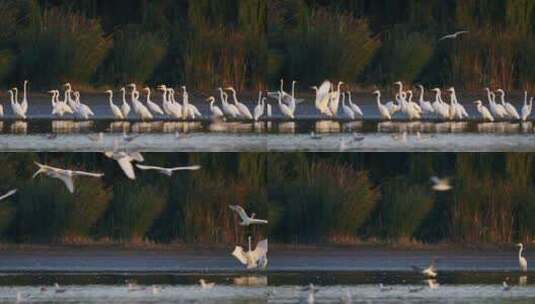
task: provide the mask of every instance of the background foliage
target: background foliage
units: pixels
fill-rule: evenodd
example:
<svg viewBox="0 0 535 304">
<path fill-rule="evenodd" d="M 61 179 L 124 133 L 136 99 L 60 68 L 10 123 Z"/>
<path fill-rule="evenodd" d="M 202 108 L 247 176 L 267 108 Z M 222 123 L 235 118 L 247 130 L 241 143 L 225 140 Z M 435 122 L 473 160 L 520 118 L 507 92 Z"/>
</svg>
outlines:
<svg viewBox="0 0 535 304">
<path fill-rule="evenodd" d="M 0 238 L 8 242 L 85 242 L 102 241 L 125 242 L 174 242 L 202 244 L 232 243 L 245 240 L 249 232 L 282 243 L 352 243 L 362 240 L 434 242 L 508 243 L 519 240 L 530 241 L 535 233 L 535 194 L 534 155 L 518 153 L 469 154 L 439 153 L 429 154 L 407 153 L 228 153 L 214 154 L 150 153 L 145 155 L 147 163 L 164 166 L 187 164 L 201 164 L 201 171 L 179 173 L 171 178 L 152 172 L 141 172 L 135 181 L 127 180 L 116 164 L 100 154 L 90 153 L 0 153 L 0 165 L 6 173 L 0 176 L 1 193 L 17 186 L 19 193 L 7 200 L 0 202 Z M 61 167 L 76 168 L 106 173 L 103 179 L 81 178 L 77 179 L 75 193 L 71 195 L 59 181 L 42 176 L 32 179 L 34 159 Z M 228 204 L 240 204 L 260 218 L 267 218 L 271 224 L 244 229 L 238 226 L 238 217 L 228 208 Z M 432 191 L 429 179 L 431 175 L 450 176 L 454 187 L 452 191 L 439 193 Z"/>
<path fill-rule="evenodd" d="M 66 80 L 88 86 L 115 84 L 131 81 L 153 83 L 186 84 L 194 89 L 207 90 L 231 84 L 240 89 L 257 89 L 276 85 L 281 77 L 299 80 L 300 88 L 305 89 L 327 78 L 357 85 L 375 84 L 390 85 L 394 80 L 453 85 L 475 90 L 485 86 L 498 86 L 508 89 L 530 89 L 535 84 L 535 2 L 531 0 L 484 1 L 480 0 L 344 0 L 150 0 L 90 0 L 78 1 L 56 0 L 0 0 L 0 85 L 8 87 L 29 77 L 35 88 L 53 85 Z M 439 37 L 462 29 L 470 30 L 470 34 L 456 40 L 439 41 Z"/>
</svg>

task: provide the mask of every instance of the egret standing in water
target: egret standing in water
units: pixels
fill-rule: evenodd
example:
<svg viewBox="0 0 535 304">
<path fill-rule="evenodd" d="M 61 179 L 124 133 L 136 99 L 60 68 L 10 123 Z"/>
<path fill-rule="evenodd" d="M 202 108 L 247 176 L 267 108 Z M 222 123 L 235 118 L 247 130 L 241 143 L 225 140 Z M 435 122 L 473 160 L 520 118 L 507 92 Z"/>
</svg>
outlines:
<svg viewBox="0 0 535 304">
<path fill-rule="evenodd" d="M 104 92 L 108 94 L 109 94 L 109 105 L 113 115 L 115 119 L 119 119 L 120 120 L 124 119 L 123 113 L 119 107 L 113 103 L 113 92 L 112 90 L 108 90 Z"/>
<path fill-rule="evenodd" d="M 519 247 L 518 258 L 519 265 L 521 273 L 522 272 L 527 272 L 528 265 L 527 260 L 526 258 L 522 256 L 523 251 L 524 247 L 522 243 L 519 243 L 515 246 Z"/>
<path fill-rule="evenodd" d="M 257 243 L 257 245 L 254 251 L 251 248 L 251 237 L 248 237 L 248 250 L 246 253 L 241 246 L 236 246 L 232 254 L 235 257 L 248 269 L 265 268 L 267 265 L 268 239 L 265 239 Z"/>
<path fill-rule="evenodd" d="M 474 102 L 478 111 L 481 115 L 483 120 L 486 121 L 494 122 L 494 118 L 491 113 L 487 107 L 483 105 L 481 100 L 478 100 Z"/>
</svg>

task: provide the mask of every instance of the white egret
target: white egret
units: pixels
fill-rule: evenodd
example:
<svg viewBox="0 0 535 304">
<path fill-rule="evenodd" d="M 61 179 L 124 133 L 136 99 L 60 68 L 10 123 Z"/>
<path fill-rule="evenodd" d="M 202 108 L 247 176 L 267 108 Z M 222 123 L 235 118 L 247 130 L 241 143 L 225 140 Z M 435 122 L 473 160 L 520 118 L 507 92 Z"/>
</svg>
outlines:
<svg viewBox="0 0 535 304">
<path fill-rule="evenodd" d="M 193 166 L 187 166 L 177 167 L 167 168 L 155 166 L 148 166 L 144 165 L 136 164 L 137 167 L 142 170 L 153 170 L 157 171 L 162 174 L 169 176 L 172 176 L 175 171 L 193 171 L 198 170 L 202 167 L 197 165 Z"/>
<path fill-rule="evenodd" d="M 257 243 L 255 250 L 251 250 L 251 237 L 248 237 L 248 252 L 244 251 L 242 247 L 236 246 L 232 254 L 235 257 L 239 260 L 239 262 L 246 266 L 247 269 L 265 268 L 267 265 L 268 241 L 267 238 Z"/>
<path fill-rule="evenodd" d="M 9 191 L 8 192 L 1 196 L 0 197 L 0 201 L 1 201 L 15 194 L 18 190 L 17 189 L 13 189 Z"/>
<path fill-rule="evenodd" d="M 315 90 L 316 95 L 315 102 L 315 106 L 320 112 L 320 113 L 328 116 L 332 116 L 334 114 L 330 111 L 329 106 L 330 96 L 330 92 L 332 85 L 330 81 L 326 80 L 321 84 L 319 88 L 317 87 L 313 87 L 311 88 Z"/>
<path fill-rule="evenodd" d="M 342 110 L 345 116 L 350 119 L 353 120 L 355 119 L 355 114 L 351 108 L 351 107 L 345 104 L 346 95 L 343 91 L 342 94 Z"/>
<path fill-rule="evenodd" d="M 103 153 L 108 157 L 116 161 L 122 170 L 129 179 L 133 180 L 136 178 L 132 162 L 136 161 L 137 162 L 143 162 L 144 160 L 143 156 L 139 152 L 135 152 L 131 153 L 119 151 L 108 151 Z"/>
<path fill-rule="evenodd" d="M 224 114 L 220 108 L 216 105 L 214 105 L 215 101 L 215 97 L 211 96 L 206 100 L 208 101 L 210 105 L 210 109 L 212 113 L 212 118 L 214 119 L 223 118 L 224 116 Z"/>
<path fill-rule="evenodd" d="M 282 113 L 284 117 L 287 117 L 291 119 L 294 119 L 294 115 L 286 104 L 282 103 L 282 94 L 279 93 L 278 100 L 279 109 L 281 113 Z"/>
<path fill-rule="evenodd" d="M 9 90 L 10 97 L 11 101 L 11 106 L 12 110 L 16 117 L 17 118 L 22 119 L 26 119 L 26 115 L 23 111 L 19 103 L 13 100 L 15 99 L 14 94 L 12 90 Z"/>
<path fill-rule="evenodd" d="M 100 178 L 105 174 L 99 173 L 93 173 L 81 171 L 70 170 L 57 168 L 35 162 L 34 163 L 40 168 L 33 174 L 32 178 L 34 178 L 42 173 L 50 177 L 58 179 L 62 181 L 70 192 L 73 193 L 74 191 L 74 184 L 73 179 L 78 176 L 83 176 Z"/>
<path fill-rule="evenodd" d="M 146 92 L 146 103 L 149 110 L 156 114 L 163 115 L 164 115 L 164 113 L 161 107 L 157 104 L 151 101 L 151 91 L 149 87 L 145 87 L 144 89 Z"/>
<path fill-rule="evenodd" d="M 332 113 L 332 116 L 336 116 L 338 112 L 339 104 L 341 93 L 341 86 L 345 83 L 341 81 L 339 81 L 337 86 L 337 90 L 332 92 L 331 91 L 331 96 L 329 104 L 329 108 L 331 113 Z"/>
<path fill-rule="evenodd" d="M 176 102 L 175 98 L 174 97 L 175 93 L 174 89 L 170 88 L 167 88 L 167 100 L 168 100 L 167 104 L 169 112 L 168 115 L 169 115 L 177 119 L 182 119 L 183 111 L 183 107 L 180 103 Z"/>
<path fill-rule="evenodd" d="M 507 112 L 507 113 L 510 118 L 520 120 L 520 116 L 518 113 L 518 112 L 514 106 L 510 103 L 505 101 L 505 94 L 504 90 L 500 89 L 498 89 L 497 92 L 500 93 L 501 97 L 501 103 Z"/>
<path fill-rule="evenodd" d="M 377 106 L 382 119 L 391 120 L 391 115 L 388 109 L 382 104 L 381 103 L 381 92 L 378 90 L 377 90 L 372 93 L 372 94 L 376 95 L 377 102 Z"/>
<path fill-rule="evenodd" d="M 26 114 L 27 114 L 28 108 L 28 91 L 27 87 L 29 82 L 28 80 L 24 80 L 23 89 L 23 95 L 21 105 L 22 111 Z"/>
<path fill-rule="evenodd" d="M 451 190 L 452 187 L 451 186 L 448 178 L 442 178 L 442 179 L 435 176 L 434 176 L 430 178 L 430 179 L 433 184 L 432 188 L 433 188 L 434 191 L 442 192 Z"/>
<path fill-rule="evenodd" d="M 420 90 L 419 104 L 424 113 L 433 114 L 435 111 L 431 103 L 432 102 L 426 101 L 424 100 L 424 96 L 425 90 L 423 85 L 418 85 L 418 86 Z"/>
<path fill-rule="evenodd" d="M 509 291 L 513 288 L 509 285 L 508 285 L 506 281 L 503 281 L 502 284 L 502 291 L 507 292 L 505 291 Z"/>
<path fill-rule="evenodd" d="M 131 108 L 127 101 L 126 100 L 126 90 L 123 86 L 120 90 L 122 93 L 122 102 L 121 109 L 124 119 L 128 119 L 128 116 L 131 110 Z"/>
<path fill-rule="evenodd" d="M 426 280 L 426 281 L 428 288 L 432 289 L 436 289 L 439 288 L 440 284 L 435 280 L 433 279 L 430 279 Z"/>
<path fill-rule="evenodd" d="M 74 91 L 76 92 L 73 92 L 74 97 L 74 101 L 76 105 L 76 110 L 79 116 L 84 119 L 88 120 L 90 116 L 94 116 L 94 114 L 90 107 L 80 102 L 80 94 L 78 91 Z"/>
<path fill-rule="evenodd" d="M 262 96 L 262 92 L 259 92 L 259 94 L 257 104 L 254 109 L 254 120 L 257 121 L 262 116 L 264 112 L 265 106 L 264 100 L 265 100 Z"/>
<path fill-rule="evenodd" d="M 457 112 L 457 117 L 458 115 L 459 119 L 469 118 L 469 116 L 464 106 L 460 103 L 458 101 L 455 89 L 456 88 L 452 87 L 449 90 L 449 91 L 451 95 L 452 102 L 453 102 Z"/>
<path fill-rule="evenodd" d="M 249 217 L 246 212 L 241 206 L 237 205 L 229 205 L 229 208 L 237 213 L 240 217 L 242 221 L 240 223 L 241 226 L 247 226 L 257 224 L 268 224 L 268 220 L 256 219 L 255 217 L 255 213 L 252 213 Z"/>
<path fill-rule="evenodd" d="M 307 292 L 304 302 L 304 303 L 309 304 L 314 304 L 315 302 L 315 294 L 319 291 L 311 282 L 308 287 L 301 289 L 306 292 Z"/>
<path fill-rule="evenodd" d="M 524 257 L 522 255 L 524 247 L 522 243 L 519 243 L 515 245 L 518 247 L 519 247 L 518 257 L 519 267 L 521 272 L 527 272 L 528 264 L 527 259 Z"/>
<path fill-rule="evenodd" d="M 417 266 L 411 266 L 412 269 L 417 272 L 429 278 L 433 278 L 437 277 L 437 270 L 435 266 L 435 259 L 433 259 L 429 267 L 423 269 Z"/>
<path fill-rule="evenodd" d="M 200 285 L 202 289 L 210 289 L 215 287 L 215 283 L 211 282 L 211 283 L 206 282 L 204 279 L 200 279 L 199 282 Z"/>
<path fill-rule="evenodd" d="M 480 113 L 484 121 L 487 120 L 491 122 L 494 122 L 494 118 L 487 107 L 483 105 L 481 100 L 477 100 L 474 102 L 476 105 L 477 111 Z"/>
<path fill-rule="evenodd" d="M 232 87 L 229 87 L 225 89 L 228 90 L 230 90 L 232 93 L 234 104 L 238 109 L 242 117 L 252 120 L 253 118 L 252 114 L 251 113 L 245 104 L 242 103 L 237 100 L 236 90 Z"/>
<path fill-rule="evenodd" d="M 55 289 L 55 293 L 64 293 L 68 290 L 65 288 L 61 288 L 59 284 L 57 283 L 54 284 Z"/>
<path fill-rule="evenodd" d="M 108 90 L 104 92 L 108 94 L 109 94 L 109 105 L 113 115 L 115 119 L 119 119 L 120 120 L 124 119 L 123 113 L 119 107 L 113 103 L 113 92 L 112 90 Z"/>
<path fill-rule="evenodd" d="M 529 116 L 530 116 L 532 111 L 532 106 L 533 98 L 534 97 L 530 98 L 529 104 L 527 100 L 528 96 L 527 90 L 526 92 L 525 90 L 524 95 L 525 93 L 523 106 L 521 110 L 521 117 L 522 121 L 526 121 Z"/>
<path fill-rule="evenodd" d="M 507 111 L 505 109 L 502 104 L 497 104 L 495 100 L 495 93 L 491 92 L 489 88 L 485 88 L 487 94 L 489 105 L 490 110 L 493 116 L 497 119 L 502 119 L 507 117 L 508 115 Z"/>
<path fill-rule="evenodd" d="M 458 31 L 454 33 L 450 34 L 448 34 L 440 38 L 439 41 L 445 40 L 448 39 L 455 39 L 461 35 L 469 33 L 469 31 L 464 30 L 462 31 Z"/>
<path fill-rule="evenodd" d="M 222 108 L 224 113 L 226 116 L 230 116 L 230 118 L 235 118 L 240 117 L 240 113 L 238 109 L 233 105 L 228 103 L 228 96 L 221 87 L 217 89 L 220 91 L 220 96 L 222 104 Z"/>
<path fill-rule="evenodd" d="M 359 116 L 362 117 L 364 116 L 362 111 L 359 106 L 355 103 L 353 103 L 352 99 L 352 95 L 351 91 L 349 91 L 347 92 L 348 98 L 348 103 L 354 113 Z"/>
</svg>

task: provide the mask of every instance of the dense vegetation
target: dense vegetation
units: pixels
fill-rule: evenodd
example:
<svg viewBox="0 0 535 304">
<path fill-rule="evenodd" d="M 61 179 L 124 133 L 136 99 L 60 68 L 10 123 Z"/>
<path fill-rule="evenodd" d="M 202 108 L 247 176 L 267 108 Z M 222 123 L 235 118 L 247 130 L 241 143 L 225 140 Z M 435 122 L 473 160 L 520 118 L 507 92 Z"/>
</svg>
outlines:
<svg viewBox="0 0 535 304">
<path fill-rule="evenodd" d="M 135 182 L 126 179 L 116 164 L 102 155 L 93 153 L 3 153 L 0 157 L 2 192 L 17 186 L 21 192 L 0 204 L 0 237 L 6 242 L 141 242 L 223 244 L 244 240 L 248 233 L 269 237 L 272 241 L 284 243 L 344 243 L 364 240 L 394 242 L 416 241 L 430 243 L 438 242 L 505 243 L 519 240 L 530 241 L 535 233 L 535 154 L 461 154 L 447 153 L 425 154 L 401 153 L 332 153 L 287 153 L 197 154 L 159 153 L 145 154 L 147 163 L 166 166 L 191 163 L 203 165 L 202 170 L 190 173 L 182 173 L 170 178 L 153 172 L 141 172 Z M 62 167 L 77 168 L 105 173 L 104 179 L 81 178 L 77 181 L 75 194 L 70 194 L 59 181 L 41 176 L 31 180 L 34 159 Z M 270 225 L 244 229 L 238 226 L 237 218 L 227 206 L 234 203 L 240 203 L 260 218 L 269 218 Z M 454 188 L 451 192 L 432 192 L 429 177 L 435 174 L 452 177 Z"/>
<path fill-rule="evenodd" d="M 435 85 L 452 84 L 469 89 L 479 89 L 483 86 L 498 86 L 509 89 L 533 88 L 535 81 L 535 0 L 488 1 L 484 0 L 237 0 L 91 0 L 77 1 L 55 0 L 0 0 L 0 85 L 7 86 L 26 78 L 31 79 L 34 88 L 48 86 L 67 80 L 81 85 L 100 86 L 134 81 L 152 84 L 159 82 L 188 85 L 196 89 L 210 90 L 223 84 L 231 84 L 239 88 L 255 89 L 275 85 L 280 77 L 300 80 L 300 87 L 305 89 L 327 77 L 358 85 L 374 84 L 387 85 L 398 79 Z M 470 34 L 457 40 L 437 41 L 440 36 L 460 29 L 468 29 Z"/>
</svg>

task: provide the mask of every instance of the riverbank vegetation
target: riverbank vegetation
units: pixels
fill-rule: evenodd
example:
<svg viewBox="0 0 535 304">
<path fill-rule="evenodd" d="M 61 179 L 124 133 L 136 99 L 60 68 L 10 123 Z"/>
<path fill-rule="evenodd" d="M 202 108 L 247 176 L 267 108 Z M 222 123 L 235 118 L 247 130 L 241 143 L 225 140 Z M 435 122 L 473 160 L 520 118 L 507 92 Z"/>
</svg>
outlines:
<svg viewBox="0 0 535 304">
<path fill-rule="evenodd" d="M 57 0 L 0 0 L 0 86 L 8 87 L 29 78 L 34 89 L 52 86 L 67 81 L 86 87 L 114 86 L 132 81 L 154 85 L 162 82 L 175 85 L 185 84 L 196 90 L 210 91 L 222 85 L 233 85 L 239 89 L 258 89 L 276 86 L 280 77 L 299 80 L 298 88 L 305 90 L 327 78 L 342 80 L 356 88 L 389 85 L 396 80 L 436 85 L 451 85 L 476 91 L 486 86 L 501 87 L 505 89 L 532 89 L 535 85 L 535 13 L 535 2 L 528 0 L 485 1 L 477 0 L 430 1 L 414 0 L 393 1 L 389 0 L 223 0 L 176 1 L 162 0 L 73 1 Z M 455 40 L 438 41 L 440 37 L 458 30 L 469 30 L 468 34 Z"/>
<path fill-rule="evenodd" d="M 17 186 L 19 193 L 0 204 L 0 238 L 7 243 L 136 243 L 231 244 L 237 241 L 245 241 L 247 235 L 254 234 L 258 237 L 269 237 L 273 242 L 289 244 L 340 244 L 364 242 L 411 243 L 501 244 L 516 241 L 531 241 L 535 233 L 535 194 L 534 155 L 518 153 L 505 154 L 435 153 L 431 154 L 405 153 L 283 153 L 247 153 L 213 154 L 149 153 L 145 155 L 147 163 L 164 166 L 179 164 L 201 164 L 201 171 L 181 173 L 170 178 L 153 172 L 141 172 L 135 181 L 127 180 L 116 164 L 102 155 L 93 153 L 0 153 L 0 163 L 5 173 L 0 178 L 3 192 Z M 59 181 L 41 176 L 32 180 L 35 159 L 53 165 L 105 173 L 104 179 L 79 178 L 76 182 L 76 191 L 71 195 Z M 245 228 L 238 226 L 238 219 L 227 205 L 240 203 L 249 211 L 269 220 L 270 225 Z M 454 190 L 447 192 L 433 192 L 429 180 L 431 175 L 450 176 Z"/>
</svg>

